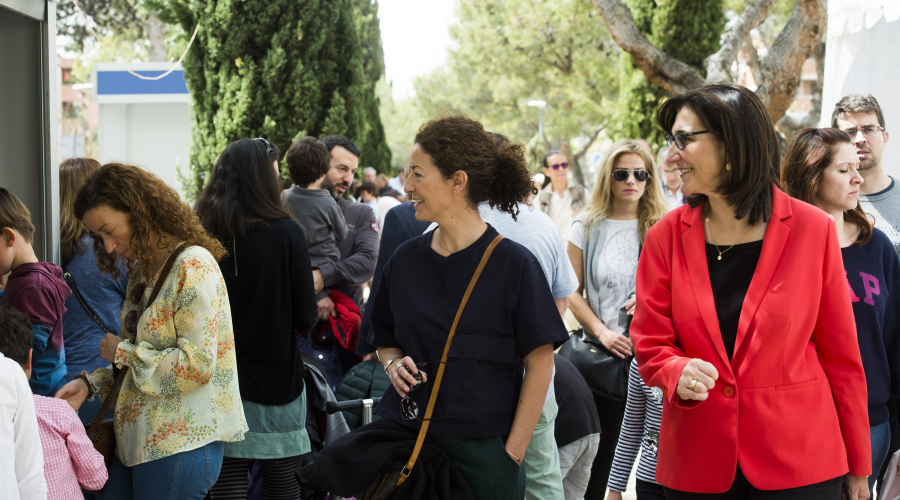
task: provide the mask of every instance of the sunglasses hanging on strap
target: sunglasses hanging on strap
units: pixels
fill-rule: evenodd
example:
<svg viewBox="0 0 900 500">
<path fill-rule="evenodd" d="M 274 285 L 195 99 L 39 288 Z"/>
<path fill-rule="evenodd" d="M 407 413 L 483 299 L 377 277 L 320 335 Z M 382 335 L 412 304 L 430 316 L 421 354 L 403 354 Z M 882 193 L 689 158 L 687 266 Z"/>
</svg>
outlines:
<svg viewBox="0 0 900 500">
<path fill-rule="evenodd" d="M 402 470 L 382 473 L 375 480 L 363 494 L 356 496 L 362 500 L 386 500 L 392 498 L 399 487 L 406 481 L 414 467 L 424 442 L 425 437 L 432 418 L 432 414 L 437 398 L 447 361 L 450 347 L 461 316 L 477 282 L 495 247 L 505 238 L 499 234 L 491 243 L 486 250 L 468 286 L 457 312 L 448 336 L 428 403 L 418 436 L 410 458 Z"/>
</svg>

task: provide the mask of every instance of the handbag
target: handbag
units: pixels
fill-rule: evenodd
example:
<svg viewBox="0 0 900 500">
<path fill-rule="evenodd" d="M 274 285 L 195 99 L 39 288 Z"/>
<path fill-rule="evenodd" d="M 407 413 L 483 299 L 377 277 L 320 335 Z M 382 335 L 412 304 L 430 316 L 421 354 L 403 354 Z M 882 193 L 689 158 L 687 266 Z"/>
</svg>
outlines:
<svg viewBox="0 0 900 500">
<path fill-rule="evenodd" d="M 429 426 L 448 357 L 449 349 L 462 313 L 479 278 L 487 262 L 496 246 L 505 238 L 499 234 L 491 243 L 486 250 L 468 286 L 457 312 L 448 336 L 428 403 L 418 436 L 411 455 L 406 465 L 399 471 L 391 471 L 380 474 L 363 493 L 356 495 L 359 500 L 387 500 L 393 497 L 397 490 L 409 476 L 420 453 Z"/>
<path fill-rule="evenodd" d="M 127 366 L 117 370 L 114 380 L 95 417 L 91 424 L 85 427 L 86 432 L 96 450 L 103 456 L 107 471 L 109 471 L 116 446 L 116 439 L 113 419 L 103 419 L 107 412 L 114 407 L 123 381 L 128 370 Z M 188 244 L 184 244 L 170 254 L 153 289 L 144 309 L 138 317 L 155 301 L 174 264 L 175 259 L 187 248 Z M 74 278 L 66 271 L 63 276 L 79 302 L 86 311 L 100 326 L 108 334 L 112 334 L 88 306 L 75 285 Z M 103 490 L 95 491 L 84 491 L 91 494 L 102 494 Z"/>
<path fill-rule="evenodd" d="M 570 361 L 582 375 L 590 388 L 595 393 L 606 398 L 618 401 L 626 399 L 628 387 L 629 370 L 633 355 L 622 358 L 611 352 L 596 339 L 583 330 L 582 326 L 576 331 L 570 332 L 570 337 L 558 351 L 560 355 Z M 626 320 L 624 328 L 620 328 L 620 333 L 627 337 L 632 317 L 625 314 Z M 620 312 L 620 322 L 624 315 Z"/>
</svg>

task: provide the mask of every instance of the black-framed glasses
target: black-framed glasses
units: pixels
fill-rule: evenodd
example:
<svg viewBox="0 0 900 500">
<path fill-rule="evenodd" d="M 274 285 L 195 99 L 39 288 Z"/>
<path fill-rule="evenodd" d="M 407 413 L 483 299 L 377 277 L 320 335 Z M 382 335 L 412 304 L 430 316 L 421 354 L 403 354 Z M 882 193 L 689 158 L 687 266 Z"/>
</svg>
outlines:
<svg viewBox="0 0 900 500">
<path fill-rule="evenodd" d="M 402 398 L 400 404 L 400 413 L 404 421 L 422 421 L 426 419 L 419 417 L 419 406 L 408 394 L 419 389 L 423 386 L 421 371 L 413 375 L 407 366 L 401 367 L 407 369 L 417 382 L 415 385 L 411 385 L 406 397 Z M 416 367 L 420 369 L 425 366 L 431 364 L 441 364 L 440 360 L 433 362 L 416 363 Z M 444 417 L 432 418 L 428 420 L 438 420 L 451 417 L 447 416 Z M 453 364 L 445 363 L 448 366 L 452 368 Z"/>
<path fill-rule="evenodd" d="M 268 154 L 272 152 L 273 151 L 273 147 L 271 143 L 265 139 L 263 138 L 256 138 L 252 139 L 255 140 L 262 141 L 266 146 L 266 153 Z"/>
<path fill-rule="evenodd" d="M 635 170 L 620 169 L 614 171 L 611 175 L 615 181 L 622 182 L 626 181 L 633 172 L 636 181 L 641 182 L 645 182 L 650 177 L 650 173 L 646 170 L 641 169 Z"/>
<path fill-rule="evenodd" d="M 568 163 L 559 163 L 561 164 L 556 164 L 549 166 L 554 170 L 559 170 L 560 168 L 565 169 L 566 169 L 570 166 L 569 165 Z"/>
<path fill-rule="evenodd" d="M 884 127 L 872 125 L 868 126 L 864 126 L 859 129 L 842 129 L 846 134 L 850 135 L 851 139 L 856 137 L 859 132 L 862 132 L 863 135 L 868 138 L 874 137 L 877 133 L 885 130 Z"/>
<path fill-rule="evenodd" d="M 679 133 L 672 135 L 666 136 L 666 140 L 669 146 L 675 145 L 679 150 L 685 149 L 686 145 L 686 138 L 690 136 L 705 134 L 709 131 L 704 130 L 688 133 Z"/>
</svg>

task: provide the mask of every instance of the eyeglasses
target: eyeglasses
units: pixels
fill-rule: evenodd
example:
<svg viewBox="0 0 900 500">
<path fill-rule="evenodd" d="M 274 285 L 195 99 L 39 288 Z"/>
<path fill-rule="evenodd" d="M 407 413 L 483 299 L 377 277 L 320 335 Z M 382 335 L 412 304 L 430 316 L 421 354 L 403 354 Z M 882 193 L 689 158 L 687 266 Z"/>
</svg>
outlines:
<svg viewBox="0 0 900 500">
<path fill-rule="evenodd" d="M 568 163 L 559 163 L 561 164 L 556 164 L 549 166 L 554 170 L 559 170 L 560 168 L 565 169 L 567 169 L 569 165 Z"/>
<path fill-rule="evenodd" d="M 633 172 L 636 182 L 645 182 L 650 176 L 649 172 L 643 169 L 635 170 L 620 169 L 614 171 L 611 175 L 615 181 L 619 182 L 623 182 L 627 180 Z"/>
<path fill-rule="evenodd" d="M 675 145 L 680 150 L 685 149 L 686 145 L 686 138 L 690 136 L 705 134 L 709 131 L 704 130 L 690 133 L 679 133 L 672 135 L 666 136 L 666 140 L 669 146 Z"/>
<path fill-rule="evenodd" d="M 136 308 L 128 313 L 125 318 L 125 328 L 127 332 L 133 335 L 136 333 L 139 312 Z M 133 288 L 129 299 L 133 304 L 138 305 L 140 304 L 147 287 L 146 283 L 139 283 Z"/>
<path fill-rule="evenodd" d="M 410 386 L 410 390 L 400 403 L 400 409 L 401 417 L 406 421 L 422 421 L 426 419 L 419 419 L 419 406 L 408 394 L 421 388 L 423 384 L 421 372 L 413 374 L 409 368 L 404 366 L 416 380 L 416 384 Z M 441 364 L 440 360 L 435 362 L 425 362 L 415 364 L 419 369 L 429 364 Z M 429 420 L 437 420 L 450 417 L 429 418 Z M 452 367 L 453 365 L 446 363 L 446 365 Z"/>
<path fill-rule="evenodd" d="M 871 125 L 869 126 L 865 126 L 860 129 L 843 129 L 843 131 L 850 135 L 851 139 L 856 137 L 859 132 L 862 132 L 863 136 L 869 138 L 874 137 L 877 133 L 885 130 L 884 127 Z"/>
<path fill-rule="evenodd" d="M 255 138 L 252 140 L 256 140 L 261 141 L 266 145 L 266 153 L 268 154 L 272 152 L 273 151 L 273 147 L 271 143 L 269 143 L 266 139 L 262 138 Z"/>
</svg>

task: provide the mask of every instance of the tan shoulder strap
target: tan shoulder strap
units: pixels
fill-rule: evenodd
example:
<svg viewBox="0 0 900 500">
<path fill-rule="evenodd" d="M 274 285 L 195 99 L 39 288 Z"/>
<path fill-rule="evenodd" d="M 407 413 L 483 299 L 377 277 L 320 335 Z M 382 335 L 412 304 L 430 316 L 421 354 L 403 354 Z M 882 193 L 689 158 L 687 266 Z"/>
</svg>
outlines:
<svg viewBox="0 0 900 500">
<path fill-rule="evenodd" d="M 459 307 L 454 320 L 446 342 L 437 374 L 417 439 L 411 457 L 403 469 L 397 482 L 398 488 L 406 479 L 412 470 L 421 450 L 429 426 L 443 376 L 452 340 L 454 336 L 461 316 L 477 282 L 495 247 L 505 238 L 499 234 L 491 243 L 486 250 L 470 282 Z"/>
</svg>

